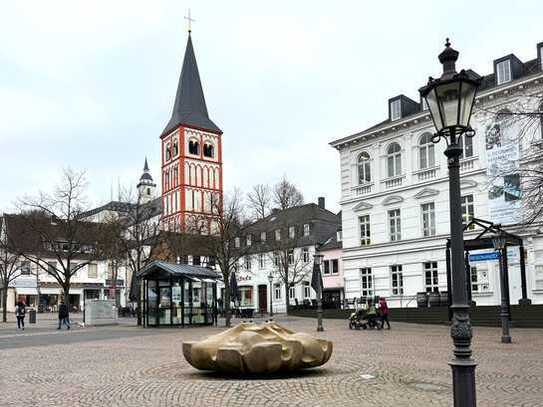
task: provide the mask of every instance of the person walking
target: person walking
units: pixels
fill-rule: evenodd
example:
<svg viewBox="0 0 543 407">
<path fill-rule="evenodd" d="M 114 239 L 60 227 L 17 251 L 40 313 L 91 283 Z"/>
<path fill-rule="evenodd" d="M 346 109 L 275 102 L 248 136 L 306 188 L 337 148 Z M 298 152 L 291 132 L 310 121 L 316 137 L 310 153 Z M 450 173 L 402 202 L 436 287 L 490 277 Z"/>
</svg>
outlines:
<svg viewBox="0 0 543 407">
<path fill-rule="evenodd" d="M 381 321 L 381 329 L 385 328 L 384 327 L 384 326 L 385 321 L 387 325 L 387 329 L 389 329 L 390 331 L 389 314 L 389 310 L 388 305 L 385 298 L 384 297 L 380 297 L 379 302 L 379 309 Z"/>
<path fill-rule="evenodd" d="M 59 316 L 58 314 L 59 320 L 59 325 L 57 329 L 59 329 L 60 330 L 62 325 L 66 325 L 68 330 L 70 329 L 70 325 L 69 318 L 68 308 L 64 301 L 61 301 L 59 308 Z"/>
<path fill-rule="evenodd" d="M 24 321 L 25 316 L 26 312 L 26 307 L 24 301 L 20 300 L 19 301 L 16 305 L 16 313 L 17 325 L 17 329 L 22 329 L 23 331 L 25 330 Z"/>
</svg>

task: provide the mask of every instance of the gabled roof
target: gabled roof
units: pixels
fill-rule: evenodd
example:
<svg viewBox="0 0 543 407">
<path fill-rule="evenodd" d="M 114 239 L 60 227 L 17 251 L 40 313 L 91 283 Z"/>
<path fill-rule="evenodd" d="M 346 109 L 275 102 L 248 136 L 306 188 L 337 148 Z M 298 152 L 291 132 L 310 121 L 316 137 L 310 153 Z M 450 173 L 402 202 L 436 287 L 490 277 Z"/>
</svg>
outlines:
<svg viewBox="0 0 543 407">
<path fill-rule="evenodd" d="M 216 133 L 222 134 L 220 128 L 209 118 L 194 51 L 190 34 L 189 34 L 184 59 L 171 118 L 162 133 L 163 136 L 171 132 L 181 125 L 192 127 Z"/>
</svg>

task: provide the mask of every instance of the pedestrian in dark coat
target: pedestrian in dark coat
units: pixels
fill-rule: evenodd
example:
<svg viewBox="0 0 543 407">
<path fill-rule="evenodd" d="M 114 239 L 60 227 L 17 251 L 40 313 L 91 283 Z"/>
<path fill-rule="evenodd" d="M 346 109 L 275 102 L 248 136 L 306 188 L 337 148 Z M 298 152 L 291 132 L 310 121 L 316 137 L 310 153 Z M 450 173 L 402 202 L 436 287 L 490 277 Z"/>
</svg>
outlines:
<svg viewBox="0 0 543 407">
<path fill-rule="evenodd" d="M 24 324 L 24 320 L 26 312 L 26 307 L 24 301 L 19 301 L 16 305 L 16 307 L 17 329 L 21 329 L 23 330 L 25 329 Z"/>
<path fill-rule="evenodd" d="M 387 325 L 387 329 L 390 329 L 389 316 L 389 310 L 388 305 L 385 298 L 384 297 L 380 297 L 379 302 L 379 307 L 381 322 L 381 329 L 384 328 L 384 327 L 385 321 Z"/>
<path fill-rule="evenodd" d="M 61 303 L 59 307 L 59 324 L 57 329 L 59 329 L 60 330 L 62 325 L 66 325 L 68 330 L 70 329 L 70 325 L 69 318 L 68 308 L 64 301 L 61 301 Z"/>
</svg>

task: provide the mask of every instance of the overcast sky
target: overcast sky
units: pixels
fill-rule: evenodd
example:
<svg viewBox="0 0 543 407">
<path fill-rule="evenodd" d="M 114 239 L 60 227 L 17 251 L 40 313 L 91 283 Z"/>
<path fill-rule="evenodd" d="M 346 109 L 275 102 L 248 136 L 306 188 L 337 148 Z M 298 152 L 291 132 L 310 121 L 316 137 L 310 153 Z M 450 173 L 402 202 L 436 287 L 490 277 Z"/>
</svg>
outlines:
<svg viewBox="0 0 543 407">
<path fill-rule="evenodd" d="M 255 183 L 273 183 L 285 173 L 303 192 L 308 202 L 324 195 L 331 210 L 339 209 L 339 155 L 327 143 L 361 130 L 386 118 L 388 98 L 401 93 L 418 100 L 418 89 L 431 76 L 441 72 L 437 57 L 447 36 L 460 54 L 459 65 L 485 75 L 492 71 L 492 60 L 512 52 L 523 61 L 536 57 L 536 43 L 543 41 L 542 1 L 456 1 L 448 2 L 426 1 L 270 1 L 70 1 L 2 1 L 0 11 L 0 150 L 1 154 L 0 211 L 10 211 L 16 197 L 52 189 L 63 167 L 87 170 L 90 202 L 97 205 L 109 201 L 111 186 L 136 184 L 146 155 L 156 182 L 160 177 L 160 135 L 170 116 L 187 39 L 185 9 L 191 7 L 193 19 L 193 40 L 210 118 L 223 129 L 225 190 L 237 186 L 245 190 Z"/>
</svg>

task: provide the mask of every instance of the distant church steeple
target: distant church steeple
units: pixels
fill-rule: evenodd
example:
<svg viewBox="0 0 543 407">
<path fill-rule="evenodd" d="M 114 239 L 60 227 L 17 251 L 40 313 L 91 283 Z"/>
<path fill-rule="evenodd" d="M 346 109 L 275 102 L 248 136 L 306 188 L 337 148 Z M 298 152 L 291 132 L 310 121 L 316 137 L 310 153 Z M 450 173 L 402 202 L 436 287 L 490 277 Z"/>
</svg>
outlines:
<svg viewBox="0 0 543 407">
<path fill-rule="evenodd" d="M 144 168 L 137 187 L 140 200 L 141 203 L 146 203 L 150 201 L 154 198 L 156 186 L 150 173 L 150 170 L 148 165 L 147 158 L 145 158 Z"/>
</svg>

